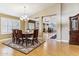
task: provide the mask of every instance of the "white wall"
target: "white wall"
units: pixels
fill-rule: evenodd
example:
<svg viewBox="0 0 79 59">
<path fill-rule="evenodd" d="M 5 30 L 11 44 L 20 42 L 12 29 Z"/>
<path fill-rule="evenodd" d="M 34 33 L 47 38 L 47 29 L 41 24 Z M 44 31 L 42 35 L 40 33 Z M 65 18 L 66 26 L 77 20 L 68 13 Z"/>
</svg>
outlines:
<svg viewBox="0 0 79 59">
<path fill-rule="evenodd" d="M 31 18 L 40 17 L 40 23 L 42 24 L 42 20 L 41 17 L 43 16 L 52 15 L 56 14 L 57 24 L 57 40 L 61 40 L 61 34 L 60 30 L 61 32 L 60 24 L 60 20 L 61 16 L 60 18 L 61 10 L 61 6 L 59 5 L 62 5 L 58 3 L 56 4 L 51 6 L 35 14 L 36 15 L 31 16 Z M 42 25 L 40 27 L 41 30 L 40 30 L 42 34 L 42 28 L 43 30 Z"/>
<path fill-rule="evenodd" d="M 79 13 L 79 3 L 66 3 L 62 4 L 62 41 L 69 42 L 69 29 L 70 31 L 69 26 L 69 17 L 72 16 L 73 16 Z"/>
<path fill-rule="evenodd" d="M 53 6 L 49 7 L 46 9 L 39 12 L 32 16 L 32 18 L 37 17 L 42 17 L 43 16 L 56 14 L 57 16 L 57 21 L 58 25 L 57 30 L 57 38 L 60 42 L 62 40 L 64 42 L 69 42 L 69 29 L 70 31 L 69 26 L 69 17 L 72 16 L 73 16 L 79 13 L 79 3 L 67 3 L 59 4 L 60 3 L 56 4 Z M 61 39 L 61 35 L 62 33 L 62 38 Z M 62 24 L 62 28 L 61 30 L 61 26 Z M 61 31 L 62 29 L 62 32 Z"/>
</svg>

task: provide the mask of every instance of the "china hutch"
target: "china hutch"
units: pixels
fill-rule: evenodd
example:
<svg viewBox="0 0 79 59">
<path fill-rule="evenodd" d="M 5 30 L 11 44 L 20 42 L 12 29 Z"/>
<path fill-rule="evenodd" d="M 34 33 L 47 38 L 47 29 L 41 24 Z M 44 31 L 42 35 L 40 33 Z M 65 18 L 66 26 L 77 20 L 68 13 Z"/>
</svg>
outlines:
<svg viewBox="0 0 79 59">
<path fill-rule="evenodd" d="M 70 41 L 69 42 L 70 44 L 79 45 L 79 14 L 76 15 L 69 18 L 70 22 Z"/>
</svg>

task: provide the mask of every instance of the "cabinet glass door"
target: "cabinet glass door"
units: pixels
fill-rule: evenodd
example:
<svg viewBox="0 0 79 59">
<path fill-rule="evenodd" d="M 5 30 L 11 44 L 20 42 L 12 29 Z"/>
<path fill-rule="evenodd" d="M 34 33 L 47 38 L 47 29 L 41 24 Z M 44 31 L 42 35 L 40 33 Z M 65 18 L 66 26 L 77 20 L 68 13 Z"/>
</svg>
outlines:
<svg viewBox="0 0 79 59">
<path fill-rule="evenodd" d="M 72 30 L 78 30 L 78 20 L 72 20 Z"/>
</svg>

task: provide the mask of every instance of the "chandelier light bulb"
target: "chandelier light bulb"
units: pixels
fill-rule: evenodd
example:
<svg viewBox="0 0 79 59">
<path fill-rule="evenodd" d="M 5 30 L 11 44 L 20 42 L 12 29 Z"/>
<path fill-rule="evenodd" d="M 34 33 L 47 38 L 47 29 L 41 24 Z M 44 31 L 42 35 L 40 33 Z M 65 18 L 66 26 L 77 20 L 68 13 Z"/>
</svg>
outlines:
<svg viewBox="0 0 79 59">
<path fill-rule="evenodd" d="M 24 15 L 20 17 L 20 20 L 29 20 L 28 16 L 25 14 L 25 9 L 26 7 L 24 5 Z"/>
</svg>

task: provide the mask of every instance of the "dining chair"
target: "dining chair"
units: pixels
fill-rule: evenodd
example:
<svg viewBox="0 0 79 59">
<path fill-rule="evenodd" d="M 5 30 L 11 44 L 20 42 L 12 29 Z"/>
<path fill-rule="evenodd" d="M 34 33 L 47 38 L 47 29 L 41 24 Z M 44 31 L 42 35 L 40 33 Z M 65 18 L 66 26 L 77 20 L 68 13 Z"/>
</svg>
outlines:
<svg viewBox="0 0 79 59">
<path fill-rule="evenodd" d="M 35 41 L 37 44 L 38 42 L 38 29 L 37 29 L 35 30 L 34 31 L 33 36 L 29 37 L 27 37 L 27 40 L 32 42 L 31 43 L 33 46 Z"/>
<path fill-rule="evenodd" d="M 17 29 L 12 29 L 12 41 L 13 43 L 17 43 L 17 40 L 16 42 L 17 38 Z"/>
<path fill-rule="evenodd" d="M 23 36 L 22 31 L 23 30 L 18 30 L 17 33 L 18 44 L 19 44 L 23 45 L 24 41 L 26 38 Z"/>
</svg>

